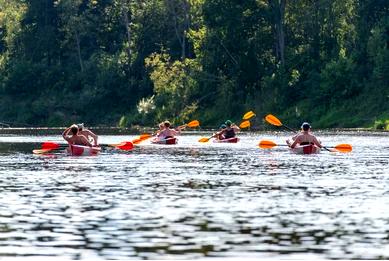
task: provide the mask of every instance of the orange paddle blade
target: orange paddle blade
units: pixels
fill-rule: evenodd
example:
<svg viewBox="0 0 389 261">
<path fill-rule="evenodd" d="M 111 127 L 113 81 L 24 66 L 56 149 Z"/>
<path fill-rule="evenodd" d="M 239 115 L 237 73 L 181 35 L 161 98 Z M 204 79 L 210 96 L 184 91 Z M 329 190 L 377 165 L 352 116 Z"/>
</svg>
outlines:
<svg viewBox="0 0 389 261">
<path fill-rule="evenodd" d="M 200 123 L 198 120 L 194 120 L 185 125 L 188 127 L 194 128 L 192 127 L 197 127 L 201 124 Z"/>
<path fill-rule="evenodd" d="M 245 113 L 243 117 L 243 120 L 247 120 L 257 115 L 252 111 L 248 111 L 250 112 Z"/>
<path fill-rule="evenodd" d="M 207 142 L 212 138 L 202 138 L 197 141 L 202 142 L 204 143 Z"/>
<path fill-rule="evenodd" d="M 140 138 L 133 139 L 132 142 L 133 144 L 137 144 L 141 143 L 141 142 L 146 140 L 152 137 L 152 135 L 148 134 L 143 134 L 138 137 Z"/>
<path fill-rule="evenodd" d="M 348 153 L 346 152 L 351 152 L 352 150 L 352 146 L 349 144 L 340 144 L 334 147 L 334 148 L 339 151 L 341 152 Z"/>
<path fill-rule="evenodd" d="M 246 120 L 247 121 L 243 121 L 239 126 L 239 128 L 243 128 L 241 129 L 246 128 L 247 128 L 251 126 L 251 125 L 250 121 Z"/>
<path fill-rule="evenodd" d="M 265 118 L 266 121 L 272 125 L 278 126 L 282 126 L 282 124 L 281 122 L 278 118 L 271 114 L 268 114 Z"/>
<path fill-rule="evenodd" d="M 142 142 L 143 141 L 145 140 L 139 139 L 136 139 L 132 140 L 133 145 L 134 144 L 138 144 Z"/>
<path fill-rule="evenodd" d="M 270 149 L 278 145 L 272 141 L 266 140 L 262 140 L 258 145 L 260 148 L 265 149 Z"/>
<path fill-rule="evenodd" d="M 139 138 L 137 139 L 144 140 L 152 137 L 152 135 L 148 134 L 141 134 Z"/>
</svg>

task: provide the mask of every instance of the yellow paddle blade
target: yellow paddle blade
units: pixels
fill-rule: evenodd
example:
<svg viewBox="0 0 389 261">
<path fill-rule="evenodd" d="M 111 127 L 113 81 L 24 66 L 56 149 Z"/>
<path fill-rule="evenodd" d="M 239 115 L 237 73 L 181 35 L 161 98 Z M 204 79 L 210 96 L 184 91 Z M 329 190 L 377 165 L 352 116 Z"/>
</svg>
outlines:
<svg viewBox="0 0 389 261">
<path fill-rule="evenodd" d="M 209 138 L 202 138 L 197 141 L 202 142 L 204 143 L 209 141 L 211 139 Z"/>
<path fill-rule="evenodd" d="M 349 144 L 340 144 L 334 147 L 334 148 L 339 151 L 341 152 L 348 153 L 346 152 L 351 152 L 352 150 L 352 146 Z"/>
<path fill-rule="evenodd" d="M 265 118 L 266 121 L 272 125 L 278 126 L 282 126 L 282 124 L 281 122 L 278 118 L 271 114 L 268 114 Z"/>
<path fill-rule="evenodd" d="M 243 121 L 239 126 L 240 129 L 241 127 L 241 129 L 250 127 L 251 125 L 250 121 L 246 120 L 247 121 Z"/>
<path fill-rule="evenodd" d="M 243 117 L 243 120 L 247 120 L 257 115 L 252 111 L 248 111 L 250 112 L 245 113 Z"/>
<path fill-rule="evenodd" d="M 258 145 L 260 148 L 265 149 L 270 149 L 278 145 L 272 141 L 266 140 L 262 140 Z"/>
<path fill-rule="evenodd" d="M 185 125 L 188 127 L 194 128 L 192 127 L 197 127 L 201 124 L 200 123 L 198 120 L 194 120 Z"/>
</svg>

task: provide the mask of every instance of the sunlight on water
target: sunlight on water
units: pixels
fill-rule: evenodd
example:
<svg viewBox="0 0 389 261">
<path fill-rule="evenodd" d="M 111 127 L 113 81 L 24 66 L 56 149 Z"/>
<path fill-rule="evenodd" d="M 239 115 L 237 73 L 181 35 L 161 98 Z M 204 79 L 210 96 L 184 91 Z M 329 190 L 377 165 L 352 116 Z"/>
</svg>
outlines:
<svg viewBox="0 0 389 261">
<path fill-rule="evenodd" d="M 100 155 L 92 157 L 70 157 L 59 151 L 46 155 L 34 155 L 30 152 L 43 141 L 63 142 L 59 136 L 0 136 L 0 172 L 2 179 L 0 183 L 0 256 L 55 256 L 74 259 L 109 258 L 164 259 L 170 258 L 189 259 L 202 257 L 288 258 L 389 259 L 389 222 L 385 209 L 389 204 L 389 147 L 385 134 L 355 132 L 319 133 L 321 141 L 328 147 L 347 142 L 355 147 L 352 153 L 333 153 L 325 151 L 317 155 L 299 155 L 290 153 L 284 145 L 268 150 L 259 149 L 257 145 L 260 140 L 266 139 L 285 145 L 286 133 L 267 132 L 244 134 L 238 144 L 198 143 L 203 134 L 194 134 L 181 136 L 177 145 L 154 145 L 146 141 L 128 152 L 105 148 Z M 130 140 L 136 136 L 101 136 L 101 142 L 107 144 Z"/>
</svg>

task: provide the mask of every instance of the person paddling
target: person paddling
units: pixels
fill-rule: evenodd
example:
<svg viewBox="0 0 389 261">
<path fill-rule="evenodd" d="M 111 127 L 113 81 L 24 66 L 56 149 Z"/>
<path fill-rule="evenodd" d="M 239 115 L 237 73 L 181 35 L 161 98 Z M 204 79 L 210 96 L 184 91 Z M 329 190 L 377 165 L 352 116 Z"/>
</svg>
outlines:
<svg viewBox="0 0 389 261">
<path fill-rule="evenodd" d="M 223 134 L 224 130 L 228 127 L 224 124 L 221 124 L 220 128 L 219 126 L 219 131 L 213 134 L 215 135 L 211 136 L 217 139 L 217 140 L 221 140 L 225 139 L 224 135 Z"/>
<path fill-rule="evenodd" d="M 89 130 L 85 128 L 83 123 L 79 123 L 81 124 L 77 124 L 78 130 L 79 130 L 79 134 L 82 135 L 86 137 L 89 142 L 93 141 L 93 146 L 98 146 L 98 136 L 96 134 Z"/>
<path fill-rule="evenodd" d="M 62 135 L 65 140 L 70 144 L 75 145 L 79 145 L 88 146 L 92 147 L 92 145 L 85 136 L 79 134 L 79 130 L 77 125 L 73 124 L 73 125 L 69 127 L 64 131 Z"/>
<path fill-rule="evenodd" d="M 171 125 L 169 121 L 165 121 L 161 127 L 163 127 L 162 128 L 157 135 L 157 137 L 159 140 L 173 138 L 177 135 L 181 133 L 181 129 L 185 128 L 185 126 L 180 126 L 176 128 L 178 129 L 171 128 Z"/>
<path fill-rule="evenodd" d="M 309 145 L 311 144 L 316 146 L 320 148 L 322 148 L 322 146 L 321 144 L 315 136 L 311 133 L 310 134 L 311 126 L 309 123 L 305 122 L 301 125 L 302 132 L 296 135 L 297 136 L 292 137 L 293 142 L 291 142 L 288 140 L 285 142 L 287 143 L 289 147 L 294 148 L 298 145 Z"/>
<path fill-rule="evenodd" d="M 226 128 L 225 128 L 221 130 L 219 135 L 222 135 L 223 139 L 228 139 L 233 138 L 237 135 L 235 134 L 240 131 L 240 128 L 229 120 L 228 119 L 225 123 Z"/>
</svg>

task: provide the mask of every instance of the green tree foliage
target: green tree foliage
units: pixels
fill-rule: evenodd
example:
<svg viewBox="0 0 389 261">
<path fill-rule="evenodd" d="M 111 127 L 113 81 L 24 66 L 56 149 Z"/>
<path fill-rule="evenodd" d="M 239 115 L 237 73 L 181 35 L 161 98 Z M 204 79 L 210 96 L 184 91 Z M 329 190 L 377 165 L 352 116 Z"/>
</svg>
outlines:
<svg viewBox="0 0 389 261">
<path fill-rule="evenodd" d="M 386 121 L 389 116 L 388 93 L 389 2 L 384 0 L 307 0 L 295 1 L 273 0 L 86 0 L 0 0 L 0 120 L 23 125 L 62 125 L 81 120 L 89 124 L 152 125 L 166 118 L 180 124 L 192 118 L 198 118 L 206 125 L 215 125 L 227 118 L 238 119 L 243 112 L 253 109 L 259 114 L 274 113 L 294 124 L 302 120 L 312 121 L 317 126 L 327 127 L 340 126 L 367 126 Z"/>
</svg>

